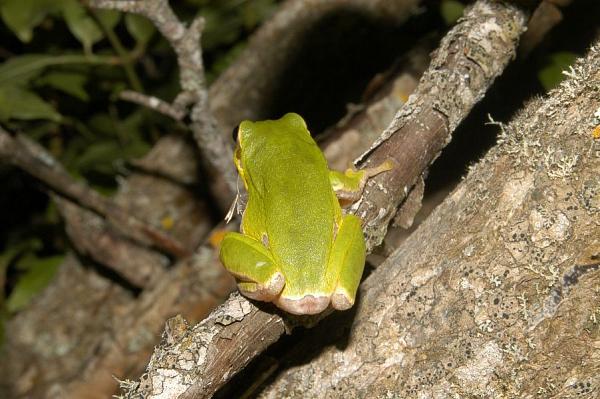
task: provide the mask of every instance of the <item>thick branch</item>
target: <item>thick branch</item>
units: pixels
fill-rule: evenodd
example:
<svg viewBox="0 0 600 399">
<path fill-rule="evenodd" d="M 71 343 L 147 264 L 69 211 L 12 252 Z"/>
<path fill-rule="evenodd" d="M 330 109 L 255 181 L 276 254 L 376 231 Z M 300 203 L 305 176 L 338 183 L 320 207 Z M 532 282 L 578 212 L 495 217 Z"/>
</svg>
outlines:
<svg viewBox="0 0 600 399">
<path fill-rule="evenodd" d="M 154 284 L 158 279 L 163 278 L 168 261 L 165 256 L 155 251 L 125 239 L 108 226 L 107 222 L 97 215 L 57 195 L 52 195 L 61 215 L 65 221 L 65 227 L 73 245 L 79 254 L 85 255 L 104 266 L 111 269 L 126 280 L 132 285 L 139 288 L 145 288 Z"/>
<path fill-rule="evenodd" d="M 190 251 L 178 242 L 161 231 L 135 218 L 108 198 L 102 196 L 83 183 L 75 181 L 49 153 L 23 136 L 12 137 L 9 133 L 0 128 L 0 159 L 20 168 L 39 180 L 57 193 L 66 197 L 104 217 L 126 236 L 134 239 L 146 245 L 156 246 L 170 254 L 180 257 L 188 256 Z"/>
<path fill-rule="evenodd" d="M 510 60 L 514 57 L 519 36 L 526 29 L 527 15 L 523 10 L 505 3 L 482 0 L 466 11 L 464 18 L 445 36 L 432 59 L 430 67 L 422 77 L 418 87 L 382 135 L 357 162 L 362 167 L 377 165 L 388 159 L 409 167 L 395 168 L 392 172 L 381 174 L 368 182 L 363 200 L 355 211 L 365 222 L 363 227 L 367 240 L 367 247 L 372 248 L 380 244 L 384 237 L 390 220 L 394 217 L 397 208 L 425 170 L 438 156 L 447 143 L 451 141 L 451 134 L 472 108 L 484 95 L 496 77 L 500 75 Z"/>
<path fill-rule="evenodd" d="M 409 102 L 411 108 L 397 117 L 389 131 L 394 132 L 394 127 L 401 119 L 413 113 L 421 117 L 410 118 L 412 126 L 427 122 L 427 128 L 434 132 L 443 131 L 438 143 L 426 144 L 426 137 L 417 138 L 420 149 L 413 144 L 412 151 L 431 162 L 449 138 L 449 134 L 491 84 L 494 78 L 501 72 L 515 52 L 519 34 L 523 32 L 526 20 L 524 13 L 513 7 L 481 0 L 466 14 L 465 18 L 444 40 L 426 75 L 442 86 L 438 90 L 424 78 L 421 82 L 421 90 L 417 89 L 418 97 L 413 96 Z M 250 356 L 238 362 L 236 354 L 242 350 L 255 354 L 259 353 L 277 336 L 283 333 L 284 320 L 267 312 L 263 317 L 271 317 L 273 327 L 265 329 L 262 324 L 256 324 L 256 318 L 242 318 L 231 316 L 237 322 L 236 329 L 256 332 L 257 339 L 250 343 L 239 335 L 230 336 L 211 317 L 192 330 L 201 332 L 208 327 L 212 333 L 208 335 L 194 335 L 199 347 L 206 348 L 208 352 L 212 352 L 217 344 L 212 338 L 224 334 L 229 337 L 228 348 L 221 348 L 221 361 L 211 363 L 209 357 L 203 355 L 197 356 L 192 370 L 176 367 L 182 373 L 165 375 L 162 368 L 149 367 L 144 379 L 151 383 L 134 388 L 129 394 L 142 393 L 150 398 L 165 381 L 173 382 L 177 387 L 171 397 L 177 397 L 188 387 L 189 392 L 202 393 L 203 397 L 208 397 L 251 360 Z M 232 296 L 219 310 L 220 315 L 237 315 L 239 308 L 256 309 L 243 298 Z M 368 226 L 385 222 L 379 212 L 359 212 Z M 363 204 L 379 204 L 380 198 L 375 196 L 381 192 L 370 189 L 365 193 Z M 413 174 L 415 181 L 429 164 L 422 160 L 403 177 Z M 454 99 L 460 107 L 441 101 L 447 98 Z M 158 350 L 152 359 L 159 359 L 164 356 Z M 399 197 L 393 187 L 385 185 L 391 190 Z M 431 155 L 431 147 L 438 149 Z M 428 108 L 426 112 L 421 111 L 427 104 Z M 430 118 L 439 123 L 434 126 Z M 399 191 L 404 194 L 404 184 Z M 372 154 L 380 154 L 375 149 Z M 371 249 L 374 241 L 369 241 Z M 387 137 L 380 142 L 389 141 Z M 222 378 L 213 378 L 218 374 Z M 396 175 L 404 172 L 398 170 Z"/>
</svg>

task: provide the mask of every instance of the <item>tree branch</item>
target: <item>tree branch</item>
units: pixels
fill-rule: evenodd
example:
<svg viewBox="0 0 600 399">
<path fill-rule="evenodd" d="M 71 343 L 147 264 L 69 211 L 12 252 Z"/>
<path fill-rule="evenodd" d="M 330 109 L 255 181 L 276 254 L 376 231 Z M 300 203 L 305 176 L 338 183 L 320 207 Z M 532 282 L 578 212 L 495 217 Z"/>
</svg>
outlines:
<svg viewBox="0 0 600 399">
<path fill-rule="evenodd" d="M 409 135 L 408 122 L 404 122 L 406 133 L 392 135 L 405 118 L 409 118 L 411 129 L 420 129 L 410 142 L 412 154 L 405 154 L 411 157 L 418 156 L 419 160 L 409 172 L 395 170 L 394 178 L 386 178 L 384 186 L 394 194 L 381 198 L 382 191 L 373 189 L 373 183 L 363 196 L 362 204 L 378 204 L 374 213 L 369 206 L 359 208 L 357 214 L 363 218 L 367 227 L 386 225 L 390 218 L 381 217 L 380 208 L 394 209 L 405 195 L 404 186 L 408 190 L 442 148 L 450 139 L 450 133 L 476 102 L 480 99 L 514 54 L 519 36 L 524 30 L 527 18 L 524 12 L 510 5 L 482 0 L 476 3 L 466 14 L 464 18 L 444 39 L 416 92 L 402 110 L 379 143 L 394 142 L 397 137 Z M 143 379 L 147 383 L 132 388 L 126 395 L 141 394 L 146 397 L 153 397 L 156 388 L 169 385 L 176 387 L 170 397 L 209 397 L 252 359 L 249 355 L 241 359 L 236 356 L 240 352 L 258 354 L 283 333 L 285 324 L 291 329 L 294 323 L 300 321 L 314 322 L 314 318 L 286 319 L 258 309 L 244 298 L 234 294 L 220 307 L 218 312 L 202 322 L 192 330 L 192 336 L 186 336 L 186 342 L 192 339 L 202 351 L 194 356 L 193 368 L 171 367 L 166 374 L 161 366 L 165 354 L 157 349 Z M 251 332 L 255 339 L 250 342 L 241 334 L 231 334 L 227 328 Z M 411 180 L 410 184 L 402 184 L 399 191 L 392 184 L 397 184 L 398 175 Z M 214 320 L 223 318 L 235 321 L 235 327 L 224 326 Z M 256 317 L 241 317 L 238 309 L 246 309 L 245 315 L 264 314 L 259 324 Z M 377 144 L 371 151 L 368 163 L 374 163 L 373 154 L 381 155 Z M 226 349 L 218 344 L 222 336 L 227 337 L 228 343 Z M 206 353 L 218 353 L 219 361 L 215 361 Z M 189 353 L 185 352 L 178 361 L 185 362 Z M 374 247 L 374 241 L 369 239 L 369 250 Z M 388 152 L 383 155 L 384 160 L 393 156 Z M 168 344 L 168 350 L 176 350 L 175 345 Z M 457 101 L 458 106 L 452 106 L 451 100 Z M 266 329 L 264 319 L 270 320 Z M 440 85 L 437 90 L 433 82 Z"/>
<path fill-rule="evenodd" d="M 354 212 L 365 221 L 363 228 L 367 241 L 367 247 L 371 249 L 380 244 L 385 236 L 390 221 L 394 216 L 399 205 L 405 198 L 425 170 L 439 155 L 441 151 L 451 140 L 451 133 L 477 103 L 515 55 L 519 37 L 525 31 L 528 13 L 508 3 L 480 0 L 467 10 L 463 18 L 444 38 L 432 59 L 430 66 L 421 79 L 417 88 L 389 126 L 365 154 L 356 161 L 357 166 L 366 167 L 377 165 L 389 159 L 408 168 L 394 168 L 391 172 L 378 175 L 368 182 L 363 199 L 354 207 Z"/>
<path fill-rule="evenodd" d="M 66 197 L 105 218 L 123 234 L 143 244 L 157 247 L 177 257 L 184 257 L 190 255 L 190 250 L 160 230 L 143 222 L 132 216 L 126 211 L 109 199 L 102 196 L 83 183 L 75 181 L 49 153 L 35 143 L 20 135 L 14 138 L 7 132 L 0 127 L 0 159 L 22 169 L 37 179 L 57 193 Z"/>
<path fill-rule="evenodd" d="M 73 245 L 78 253 L 89 257 L 102 265 L 111 269 L 126 280 L 132 285 L 138 288 L 145 288 L 151 286 L 159 279 L 164 278 L 168 261 L 164 255 L 143 246 L 137 245 L 129 240 L 124 240 L 122 236 L 110 228 L 110 224 L 97 215 L 56 194 L 52 198 L 56 203 L 60 213 L 65 221 L 65 227 Z"/>
<path fill-rule="evenodd" d="M 172 104 L 153 96 L 149 96 L 141 93 L 129 90 L 125 90 L 119 93 L 119 98 L 141 105 L 170 117 L 177 121 L 181 121 L 185 117 L 186 113 L 185 107 L 178 106 L 176 103 Z"/>
<path fill-rule="evenodd" d="M 164 276 L 155 286 L 143 291 L 139 298 L 127 309 L 111 332 L 111 336 L 103 340 L 100 350 L 86 363 L 81 371 L 81 378 L 66 382 L 63 388 L 68 397 L 79 398 L 90 392 L 90 387 L 101 386 L 108 392 L 115 391 L 117 382 L 113 379 L 112 390 L 108 390 L 106 384 L 98 384 L 113 376 L 132 373 L 132 368 L 139 370 L 141 359 L 147 359 L 155 344 L 155 337 L 159 335 L 166 319 L 175 314 L 180 313 L 194 322 L 204 319 L 223 299 L 234 287 L 234 280 L 215 263 L 219 261 L 213 257 L 213 248 L 201 246 L 194 255 L 175 264 L 172 271 Z"/>
<path fill-rule="evenodd" d="M 217 123 L 209 108 L 200 40 L 204 22 L 203 17 L 197 17 L 187 28 L 177 17 L 170 6 L 167 0 L 121 1 L 89 0 L 89 4 L 93 7 L 113 9 L 140 14 L 150 19 L 171 45 L 176 54 L 180 72 L 180 84 L 188 104 L 177 103 L 172 106 L 179 108 L 182 105 L 192 105 L 189 113 L 191 121 L 190 127 L 201 153 L 211 184 L 211 190 L 221 208 L 227 210 L 234 196 L 237 181 L 231 160 L 233 156 L 232 150 L 219 130 Z"/>
</svg>

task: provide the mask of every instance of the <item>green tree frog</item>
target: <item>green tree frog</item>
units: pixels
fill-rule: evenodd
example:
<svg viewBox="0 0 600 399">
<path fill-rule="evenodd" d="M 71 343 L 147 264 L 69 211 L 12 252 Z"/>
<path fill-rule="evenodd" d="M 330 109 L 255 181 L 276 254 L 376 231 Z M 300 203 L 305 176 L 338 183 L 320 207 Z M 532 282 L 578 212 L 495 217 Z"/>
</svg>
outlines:
<svg viewBox="0 0 600 399">
<path fill-rule="evenodd" d="M 236 277 L 240 293 L 252 299 L 270 302 L 292 314 L 318 314 L 331 305 L 334 309 L 343 310 L 352 308 L 364 266 L 366 253 L 360 218 L 351 214 L 343 214 L 336 192 L 346 200 L 355 200 L 359 198 L 365 183 L 369 177 L 390 169 L 393 165 L 388 161 L 375 168 L 356 171 L 350 169 L 343 173 L 329 170 L 323 154 L 312 138 L 302 117 L 291 112 L 279 119 L 256 122 L 244 121 L 237 128 L 237 147 L 234 154 L 234 162 L 248 194 L 247 203 L 242 218 L 241 233 L 231 232 L 224 236 L 220 251 L 220 258 L 226 269 Z"/>
</svg>

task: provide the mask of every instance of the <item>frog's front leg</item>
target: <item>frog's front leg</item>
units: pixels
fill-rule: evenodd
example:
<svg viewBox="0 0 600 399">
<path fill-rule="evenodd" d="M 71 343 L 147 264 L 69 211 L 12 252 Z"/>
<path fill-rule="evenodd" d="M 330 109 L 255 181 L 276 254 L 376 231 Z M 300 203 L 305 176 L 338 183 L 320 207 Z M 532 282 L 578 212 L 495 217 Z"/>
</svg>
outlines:
<svg viewBox="0 0 600 399">
<path fill-rule="evenodd" d="M 351 203 L 357 201 L 361 195 L 367 180 L 371 177 L 383 172 L 391 170 L 393 167 L 393 162 L 388 160 L 375 167 L 356 170 L 349 168 L 344 173 L 336 171 L 330 170 L 329 176 L 331 185 L 339 200 L 347 203 Z"/>
<path fill-rule="evenodd" d="M 360 219 L 354 215 L 345 215 L 341 220 L 336 237 L 333 243 L 332 252 L 330 257 L 328 271 L 329 275 L 334 281 L 334 290 L 331 299 L 331 305 L 334 309 L 343 310 L 349 309 L 353 306 L 357 289 L 363 272 L 366 255 L 366 251 Z"/>
<path fill-rule="evenodd" d="M 262 243 L 250 237 L 234 232 L 226 233 L 221 245 L 220 256 L 221 261 L 228 271 L 234 275 L 238 280 L 238 287 L 242 294 L 252 299 L 270 302 L 277 298 L 283 289 L 285 282 L 284 276 L 276 266 L 272 257 Z"/>
</svg>

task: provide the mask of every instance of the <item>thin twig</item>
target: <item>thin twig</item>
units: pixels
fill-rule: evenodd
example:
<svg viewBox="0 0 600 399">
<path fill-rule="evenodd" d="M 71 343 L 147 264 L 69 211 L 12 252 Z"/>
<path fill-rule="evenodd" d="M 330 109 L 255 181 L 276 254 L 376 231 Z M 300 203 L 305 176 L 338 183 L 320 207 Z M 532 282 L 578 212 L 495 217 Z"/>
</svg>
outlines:
<svg viewBox="0 0 600 399">
<path fill-rule="evenodd" d="M 135 91 L 125 90 L 119 93 L 119 98 L 131 102 L 141 105 L 170 117 L 177 121 L 181 121 L 185 116 L 186 112 L 185 108 L 178 107 L 177 103 L 171 104 L 163 100 L 156 97 L 147 95 Z"/>
<path fill-rule="evenodd" d="M 142 14 L 145 7 L 146 1 L 142 0 L 93 0 L 88 2 L 90 5 L 97 8 L 102 8 L 118 10 L 126 12 L 138 13 Z"/>
<path fill-rule="evenodd" d="M 180 85 L 186 98 L 192 106 L 190 110 L 191 128 L 198 146 L 203 156 L 203 160 L 211 181 L 211 191 L 218 201 L 220 207 L 225 210 L 230 204 L 235 191 L 236 178 L 231 161 L 233 155 L 231 147 L 220 132 L 218 125 L 209 108 L 208 99 L 208 94 L 205 83 L 205 75 L 200 42 L 204 21 L 202 17 L 195 18 L 188 27 L 175 15 L 167 0 L 125 1 L 89 0 L 88 4 L 93 7 L 112 9 L 140 14 L 150 19 L 171 45 L 176 54 L 180 72 Z"/>
<path fill-rule="evenodd" d="M 111 200 L 101 195 L 85 184 L 74 180 L 50 154 L 38 145 L 25 137 L 19 135 L 14 138 L 0 126 L 0 159 L 20 168 L 36 178 L 55 192 L 72 200 L 86 208 L 91 210 L 108 220 L 125 235 L 141 243 L 154 246 L 177 257 L 187 257 L 192 252 L 176 240 L 159 230 L 134 217 L 128 212 Z"/>
</svg>

